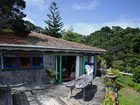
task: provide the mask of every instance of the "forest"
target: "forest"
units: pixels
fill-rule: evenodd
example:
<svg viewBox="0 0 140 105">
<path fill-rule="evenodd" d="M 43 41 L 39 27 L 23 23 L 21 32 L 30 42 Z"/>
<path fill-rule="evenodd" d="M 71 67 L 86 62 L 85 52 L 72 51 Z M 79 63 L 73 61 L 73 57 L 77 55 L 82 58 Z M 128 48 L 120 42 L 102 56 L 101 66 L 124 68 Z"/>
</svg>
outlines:
<svg viewBox="0 0 140 105">
<path fill-rule="evenodd" d="M 94 32 L 87 36 L 84 36 L 74 32 L 71 31 L 73 30 L 68 30 L 68 31 L 63 33 L 62 38 L 66 40 L 73 41 L 86 44 L 91 46 L 96 47 L 102 48 L 107 50 L 107 53 L 98 58 L 98 59 L 100 63 L 98 66 L 103 67 L 111 67 L 116 68 L 122 71 L 128 72 L 132 72 L 134 68 L 138 67 L 140 64 L 140 29 L 138 28 L 132 28 L 128 27 L 125 29 L 122 28 L 118 26 L 112 26 L 111 28 L 107 26 L 103 27 L 99 30 Z"/>
</svg>

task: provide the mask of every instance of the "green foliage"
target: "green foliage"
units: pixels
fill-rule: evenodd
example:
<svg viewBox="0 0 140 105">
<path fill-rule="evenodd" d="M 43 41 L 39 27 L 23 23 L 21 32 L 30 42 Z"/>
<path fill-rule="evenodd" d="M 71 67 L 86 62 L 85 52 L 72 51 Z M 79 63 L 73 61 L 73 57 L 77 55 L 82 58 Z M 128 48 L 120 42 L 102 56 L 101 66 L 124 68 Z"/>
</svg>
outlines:
<svg viewBox="0 0 140 105">
<path fill-rule="evenodd" d="M 118 60 L 116 61 L 112 61 L 112 66 L 113 68 L 121 70 L 121 71 L 124 70 L 124 65 L 123 67 L 124 62 L 122 60 Z"/>
<path fill-rule="evenodd" d="M 105 98 L 103 102 L 103 105 L 114 105 L 115 98 L 115 94 L 112 89 L 113 88 L 106 88 L 106 93 Z"/>
<path fill-rule="evenodd" d="M 50 69 L 46 68 L 45 71 L 47 72 L 51 79 L 55 79 L 56 74 L 56 70 L 52 69 Z"/>
<path fill-rule="evenodd" d="M 0 29 L 10 29 L 14 31 L 14 32 L 21 33 L 18 35 L 22 36 L 25 36 L 30 32 L 25 25 L 24 22 L 23 18 L 26 16 L 22 11 L 26 6 L 26 4 L 24 0 L 1 0 L 0 3 L 0 22 L 1 26 L 0 24 Z"/>
<path fill-rule="evenodd" d="M 109 68 L 107 66 L 106 58 L 105 60 L 103 56 L 104 55 L 99 55 L 101 56 L 97 56 L 97 64 L 98 68 L 105 69 Z"/>
<path fill-rule="evenodd" d="M 104 105 L 114 105 L 114 102 L 112 98 L 112 94 L 110 93 L 108 94 L 106 94 L 105 97 L 103 104 Z"/>
<path fill-rule="evenodd" d="M 29 31 L 24 23 L 24 20 L 20 19 L 15 19 L 17 20 L 14 20 L 12 25 L 14 32 L 18 33 L 16 34 L 22 37 L 26 37 L 30 32 L 30 29 Z"/>
<path fill-rule="evenodd" d="M 62 39 L 75 42 L 82 43 L 83 41 L 83 36 L 79 34 L 72 31 L 73 30 L 67 30 L 69 31 L 65 31 L 62 35 Z"/>
<path fill-rule="evenodd" d="M 29 21 L 25 21 L 25 23 L 28 29 L 32 31 L 36 30 L 36 26 L 32 23 Z"/>
<path fill-rule="evenodd" d="M 85 43 L 94 47 L 95 46 L 102 48 L 107 50 L 107 53 L 103 55 L 104 59 L 106 59 L 108 67 L 112 66 L 112 63 L 114 67 L 127 72 L 132 72 L 133 69 L 139 65 L 140 65 L 140 47 L 139 49 L 140 41 L 140 29 L 138 28 L 130 28 L 122 29 L 121 27 L 117 26 L 113 26 L 112 28 L 106 27 L 100 28 L 102 29 L 91 34 L 85 38 Z"/>
<path fill-rule="evenodd" d="M 119 83 L 120 84 L 121 83 L 127 86 L 131 87 L 136 90 L 139 91 L 140 91 L 140 83 L 137 83 L 133 81 L 133 77 L 131 76 L 122 76 L 120 77 L 116 80 L 118 84 Z"/>
<path fill-rule="evenodd" d="M 106 64 L 106 60 L 105 59 L 101 59 L 100 68 L 106 69 L 107 68 Z"/>
<path fill-rule="evenodd" d="M 119 69 L 112 69 L 108 72 L 114 75 L 119 76 L 120 74 L 120 73 Z"/>
<path fill-rule="evenodd" d="M 63 27 L 63 23 L 61 22 L 60 11 L 59 13 L 57 5 L 55 1 L 53 1 L 50 6 L 49 8 L 50 14 L 47 14 L 47 15 L 49 19 L 50 20 L 45 21 L 45 22 L 47 25 L 46 29 L 44 33 L 48 35 L 50 35 L 54 37 L 58 37 L 57 38 L 61 37 L 61 33 L 60 35 L 61 31 L 62 27 Z"/>
<path fill-rule="evenodd" d="M 38 26 L 36 26 L 32 23 L 28 21 L 25 21 L 25 23 L 27 27 L 30 31 L 38 32 L 39 33 L 43 33 L 44 29 Z"/>
<path fill-rule="evenodd" d="M 140 66 L 136 67 L 133 71 L 133 81 L 137 83 L 140 83 Z"/>
<path fill-rule="evenodd" d="M 128 87 L 124 87 L 126 88 L 122 88 L 118 93 L 118 95 L 119 105 L 139 105 L 140 101 L 140 93 L 136 91 L 132 88 Z"/>
</svg>

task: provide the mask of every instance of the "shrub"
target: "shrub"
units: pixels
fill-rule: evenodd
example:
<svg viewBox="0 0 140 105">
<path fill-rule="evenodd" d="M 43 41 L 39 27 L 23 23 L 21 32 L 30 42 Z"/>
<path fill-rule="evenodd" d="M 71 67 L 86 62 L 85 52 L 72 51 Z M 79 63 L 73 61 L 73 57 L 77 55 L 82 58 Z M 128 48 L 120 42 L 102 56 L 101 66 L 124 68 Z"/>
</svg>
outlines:
<svg viewBox="0 0 140 105">
<path fill-rule="evenodd" d="M 112 69 L 108 72 L 110 73 L 117 76 L 120 76 L 120 72 L 119 69 Z"/>
<path fill-rule="evenodd" d="M 140 66 L 136 67 L 133 71 L 133 81 L 137 83 L 140 83 Z"/>
<path fill-rule="evenodd" d="M 113 61 L 112 63 L 112 67 L 116 69 L 118 69 L 122 71 L 124 70 L 124 65 L 123 67 L 124 63 L 122 60 L 116 60 L 118 61 Z"/>
<path fill-rule="evenodd" d="M 114 95 L 111 93 L 109 93 L 105 95 L 105 99 L 104 100 L 103 105 L 113 105 L 114 103 Z"/>
<path fill-rule="evenodd" d="M 56 70 L 52 68 L 52 69 L 45 68 L 45 70 L 50 78 L 50 79 L 55 81 L 56 74 Z"/>
</svg>

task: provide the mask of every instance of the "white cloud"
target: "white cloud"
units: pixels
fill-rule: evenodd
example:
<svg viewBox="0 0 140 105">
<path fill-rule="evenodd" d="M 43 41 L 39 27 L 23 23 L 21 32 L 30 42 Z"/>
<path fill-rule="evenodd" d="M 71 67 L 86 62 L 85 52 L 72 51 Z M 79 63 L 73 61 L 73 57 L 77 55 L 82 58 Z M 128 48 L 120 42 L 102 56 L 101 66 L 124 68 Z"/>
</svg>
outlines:
<svg viewBox="0 0 140 105">
<path fill-rule="evenodd" d="M 64 26 L 64 30 L 65 28 L 66 30 L 72 27 L 74 32 L 76 32 L 84 35 L 88 35 L 93 32 L 98 30 L 105 26 L 109 26 L 110 27 L 115 26 L 119 26 L 123 28 L 132 27 L 134 28 L 139 27 L 140 29 L 140 18 L 136 18 L 132 19 L 119 19 L 115 21 L 107 22 L 98 24 L 96 23 L 91 24 L 93 23 L 81 23 L 67 24 Z"/>
<path fill-rule="evenodd" d="M 78 10 L 88 10 L 95 9 L 99 4 L 99 0 L 97 1 L 98 0 L 93 0 L 89 2 L 77 3 L 76 3 L 72 5 L 73 9 Z"/>
<path fill-rule="evenodd" d="M 95 31 L 97 26 L 95 24 L 81 23 L 75 23 L 73 24 L 67 24 L 64 26 L 64 30 L 65 28 L 66 30 L 72 27 L 74 32 L 80 33 L 81 34 L 86 35 L 90 34 L 90 33 Z"/>
<path fill-rule="evenodd" d="M 49 4 L 50 4 L 50 0 L 25 0 L 27 4 L 27 6 L 35 6 L 37 10 L 38 8 L 41 12 L 42 11 L 47 9 Z"/>
<path fill-rule="evenodd" d="M 42 4 L 46 1 L 44 0 L 25 0 L 28 5 L 29 3 L 32 4 L 36 4 L 37 5 Z"/>
<path fill-rule="evenodd" d="M 22 18 L 24 19 L 22 20 L 29 21 L 34 24 L 36 23 L 31 19 L 28 17 L 24 17 L 26 18 Z"/>
</svg>

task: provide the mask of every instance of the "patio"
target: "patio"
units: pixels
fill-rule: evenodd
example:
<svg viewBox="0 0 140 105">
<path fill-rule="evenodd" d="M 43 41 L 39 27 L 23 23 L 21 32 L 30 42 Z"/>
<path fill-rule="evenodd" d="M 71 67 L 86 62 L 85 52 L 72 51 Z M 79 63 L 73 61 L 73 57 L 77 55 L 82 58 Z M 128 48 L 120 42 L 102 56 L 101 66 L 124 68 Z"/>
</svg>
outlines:
<svg viewBox="0 0 140 105">
<path fill-rule="evenodd" d="M 59 85 L 51 86 L 48 87 L 40 90 L 36 90 L 30 91 L 25 92 L 28 101 L 30 105 L 102 105 L 103 100 L 104 98 L 105 90 L 105 86 L 102 78 L 96 77 L 93 81 L 93 85 L 88 85 L 90 86 L 86 87 L 86 94 L 85 101 L 83 101 L 83 91 L 80 90 L 82 89 L 74 89 L 73 92 L 73 96 L 72 98 L 68 98 L 69 88 L 65 87 L 65 83 Z"/>
</svg>

